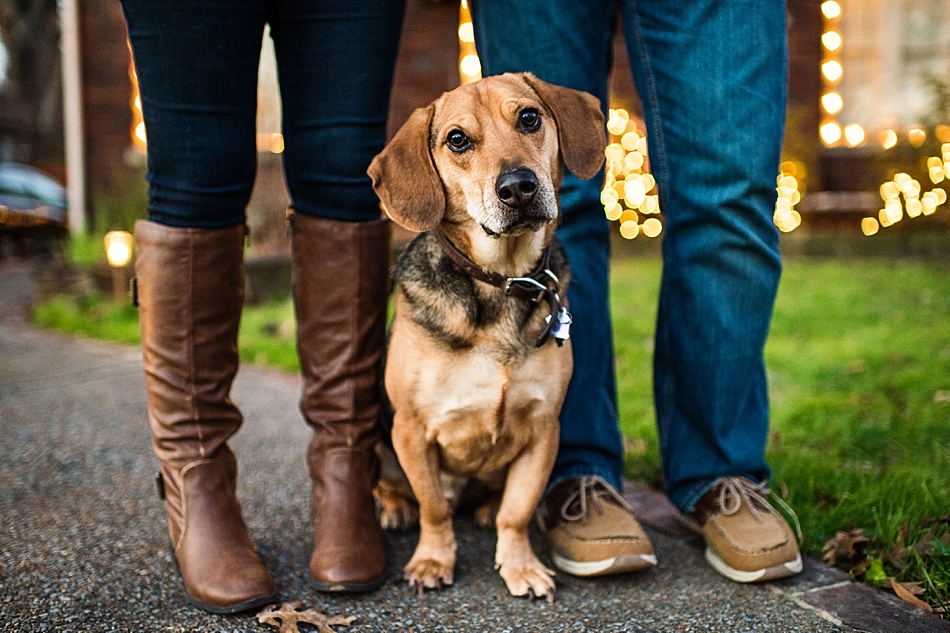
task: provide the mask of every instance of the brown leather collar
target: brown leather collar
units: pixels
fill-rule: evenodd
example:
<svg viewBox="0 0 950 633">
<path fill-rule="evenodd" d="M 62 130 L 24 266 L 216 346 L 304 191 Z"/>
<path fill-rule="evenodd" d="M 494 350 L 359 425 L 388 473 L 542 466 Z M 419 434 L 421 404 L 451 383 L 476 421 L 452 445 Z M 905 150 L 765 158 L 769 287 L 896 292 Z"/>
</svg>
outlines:
<svg viewBox="0 0 950 633">
<path fill-rule="evenodd" d="M 502 289 L 507 295 L 536 303 L 545 298 L 550 307 L 551 314 L 546 326 L 537 340 L 537 347 L 541 347 L 551 336 L 564 309 L 558 296 L 559 282 L 557 276 L 549 269 L 552 249 L 552 245 L 548 244 L 542 254 L 538 264 L 533 271 L 522 277 L 506 277 L 497 273 L 484 270 L 466 256 L 446 237 L 439 226 L 431 231 L 450 260 L 461 270 L 473 278 Z M 563 339 L 554 337 L 559 347 L 563 344 Z M 553 288 L 548 287 L 548 283 L 553 283 Z"/>
</svg>

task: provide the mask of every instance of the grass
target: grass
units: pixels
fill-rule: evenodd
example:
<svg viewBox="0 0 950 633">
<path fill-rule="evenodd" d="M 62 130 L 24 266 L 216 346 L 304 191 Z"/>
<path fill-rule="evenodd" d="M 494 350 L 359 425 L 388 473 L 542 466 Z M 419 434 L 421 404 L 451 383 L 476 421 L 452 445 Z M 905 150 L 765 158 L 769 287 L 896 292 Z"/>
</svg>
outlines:
<svg viewBox="0 0 950 633">
<path fill-rule="evenodd" d="M 794 259 L 787 261 L 766 352 L 773 419 L 767 458 L 773 467 L 773 488 L 782 491 L 799 515 L 805 536 L 803 551 L 819 558 L 830 541 L 835 564 L 878 586 L 893 578 L 908 585 L 932 605 L 946 607 L 950 577 L 950 316 L 950 280 L 944 265 L 880 260 L 847 261 Z M 658 444 L 652 400 L 652 345 L 661 264 L 655 257 L 616 260 L 613 270 L 613 302 L 621 424 L 627 443 L 629 477 L 661 486 Z M 37 307 L 33 320 L 39 325 L 127 343 L 139 340 L 135 309 L 119 306 L 99 295 L 80 298 L 58 297 Z M 238 346 L 243 360 L 297 372 L 293 311 L 289 299 L 245 309 Z"/>
</svg>

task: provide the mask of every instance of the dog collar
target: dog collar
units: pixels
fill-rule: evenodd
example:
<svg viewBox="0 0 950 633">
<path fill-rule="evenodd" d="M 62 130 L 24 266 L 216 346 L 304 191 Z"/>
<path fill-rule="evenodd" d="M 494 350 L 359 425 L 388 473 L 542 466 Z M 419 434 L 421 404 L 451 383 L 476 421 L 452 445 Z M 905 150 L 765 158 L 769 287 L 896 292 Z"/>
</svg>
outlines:
<svg viewBox="0 0 950 633">
<path fill-rule="evenodd" d="M 536 303 L 544 299 L 550 307 L 550 314 L 547 318 L 545 327 L 538 338 L 536 346 L 541 347 L 552 335 L 559 347 L 563 345 L 563 341 L 569 338 L 570 315 L 560 302 L 558 277 L 550 270 L 550 261 L 552 250 L 551 243 L 546 246 L 535 269 L 523 277 L 506 277 L 497 273 L 484 270 L 460 251 L 438 226 L 431 231 L 450 260 L 461 270 L 473 278 L 502 289 L 506 295 Z M 553 283 L 553 288 L 549 287 L 549 283 Z"/>
</svg>

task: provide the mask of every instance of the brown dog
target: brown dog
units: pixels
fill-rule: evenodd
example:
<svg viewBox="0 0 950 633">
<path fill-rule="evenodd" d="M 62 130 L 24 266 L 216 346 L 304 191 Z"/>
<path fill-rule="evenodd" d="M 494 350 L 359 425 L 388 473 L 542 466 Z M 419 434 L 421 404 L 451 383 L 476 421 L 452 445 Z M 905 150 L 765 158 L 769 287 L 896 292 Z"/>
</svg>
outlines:
<svg viewBox="0 0 950 633">
<path fill-rule="evenodd" d="M 403 574 L 417 591 L 452 583 L 457 547 L 452 525 L 452 507 L 466 483 L 474 480 L 497 495 L 475 513 L 477 521 L 497 527 L 496 565 L 511 594 L 554 597 L 553 572 L 540 563 L 529 544 L 528 527 L 554 464 L 559 436 L 558 417 L 573 365 L 566 329 L 569 317 L 562 302 L 568 279 L 566 260 L 554 238 L 559 213 L 558 192 L 564 166 L 583 179 L 594 176 L 602 164 L 605 138 L 599 101 L 591 95 L 546 83 L 529 74 L 508 74 L 487 78 L 447 93 L 427 107 L 416 110 L 368 170 L 389 217 L 405 227 L 422 232 L 402 254 L 396 266 L 397 298 L 384 382 L 394 409 L 392 442 L 417 504 L 421 538 Z M 384 459 L 383 478 L 378 489 L 384 527 L 400 527 L 416 518 L 408 500 L 400 496 L 398 466 Z"/>
</svg>

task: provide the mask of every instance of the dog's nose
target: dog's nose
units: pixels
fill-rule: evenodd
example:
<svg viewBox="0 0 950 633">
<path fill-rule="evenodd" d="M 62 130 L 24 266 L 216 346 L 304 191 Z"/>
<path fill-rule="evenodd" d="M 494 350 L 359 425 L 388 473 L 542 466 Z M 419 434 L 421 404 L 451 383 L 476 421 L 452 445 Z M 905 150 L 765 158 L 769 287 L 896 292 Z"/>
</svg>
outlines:
<svg viewBox="0 0 950 633">
<path fill-rule="evenodd" d="M 497 196 L 506 205 L 513 208 L 522 207 L 531 202 L 538 189 L 538 182 L 536 174 L 528 168 L 520 167 L 503 173 L 496 179 L 495 188 Z"/>
</svg>

